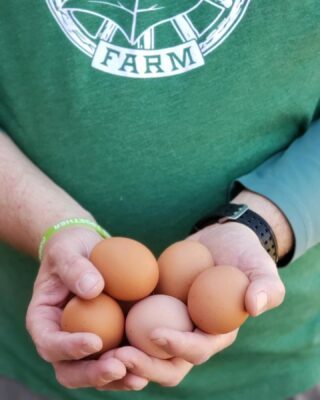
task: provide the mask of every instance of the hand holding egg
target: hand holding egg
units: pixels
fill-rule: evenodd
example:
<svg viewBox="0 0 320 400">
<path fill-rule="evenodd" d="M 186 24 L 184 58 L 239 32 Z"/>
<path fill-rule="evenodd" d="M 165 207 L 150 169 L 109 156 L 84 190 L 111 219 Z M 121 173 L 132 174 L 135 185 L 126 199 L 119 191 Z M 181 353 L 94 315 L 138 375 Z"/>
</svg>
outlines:
<svg viewBox="0 0 320 400">
<path fill-rule="evenodd" d="M 258 238 L 248 227 L 235 223 L 227 223 L 221 225 L 217 224 L 201 231 L 188 238 L 199 242 L 209 249 L 212 255 L 215 267 L 207 269 L 196 278 L 194 290 L 191 289 L 189 293 L 190 299 L 188 303 L 190 316 L 200 328 L 191 333 L 182 333 L 166 329 L 158 329 L 152 333 L 153 339 L 159 339 L 159 343 L 166 343 L 160 347 L 175 357 L 181 357 L 194 364 L 201 364 L 216 353 L 231 345 L 237 337 L 237 329 L 225 334 L 218 334 L 240 325 L 247 319 L 248 315 L 254 316 L 278 306 L 283 300 L 285 291 L 276 267 L 271 258 L 261 245 Z M 229 272 L 235 273 L 239 278 L 238 287 L 242 300 L 238 307 L 239 319 L 235 318 L 230 325 L 227 317 L 226 326 L 221 328 L 221 316 L 225 318 L 230 310 L 227 300 L 228 287 L 221 283 L 217 285 L 217 292 L 213 292 L 209 287 L 210 281 L 214 284 L 212 271 L 224 268 L 224 266 L 228 266 Z M 201 278 L 205 285 L 199 291 L 200 295 L 198 299 L 200 304 L 205 300 L 205 292 L 207 287 L 211 296 L 215 296 L 220 292 L 222 300 L 217 303 L 215 297 L 210 305 L 211 310 L 202 320 L 198 313 L 192 310 L 195 302 L 194 293 L 196 286 L 201 287 L 200 282 Z M 214 303 L 218 306 L 215 313 L 212 308 Z M 236 293 L 231 289 L 231 298 Z M 214 334 L 203 332 L 206 330 Z"/>
<path fill-rule="evenodd" d="M 160 274 L 156 292 L 174 296 L 187 303 L 190 316 L 195 325 L 205 332 L 214 334 L 231 332 L 239 327 L 249 317 L 244 305 L 245 294 L 249 281 L 245 274 L 238 269 L 230 266 L 214 266 L 214 262 L 211 254 L 207 248 L 199 242 L 191 240 L 185 240 L 174 244 L 167 248 L 160 256 L 158 260 Z"/>
<path fill-rule="evenodd" d="M 29 305 L 26 320 L 27 328 L 40 355 L 44 360 L 52 364 L 57 379 L 60 384 L 68 388 L 99 387 L 107 385 L 110 389 L 115 387 L 114 381 L 119 389 L 123 378 L 123 386 L 139 388 L 145 385 L 145 381 L 131 379 L 129 383 L 126 379 L 127 373 L 124 364 L 114 357 L 110 357 L 105 360 L 95 360 L 81 359 L 102 350 L 102 341 L 97 335 L 87 332 L 68 333 L 62 330 L 60 324 L 62 311 L 61 307 L 66 301 L 71 293 L 75 294 L 83 299 L 92 299 L 98 296 L 102 291 L 104 282 L 102 277 L 93 265 L 89 262 L 87 255 L 102 238 L 94 231 L 80 227 L 75 227 L 62 230 L 55 234 L 47 243 L 42 261 L 35 282 L 31 301 Z"/>
<path fill-rule="evenodd" d="M 129 302 L 136 302 L 126 317 L 126 335 L 130 343 L 150 355 L 160 358 L 171 358 L 169 354 L 159 348 L 149 340 L 153 329 L 162 327 L 191 332 L 193 327 L 190 317 L 196 326 L 209 333 L 224 333 L 232 331 L 241 325 L 248 315 L 244 309 L 244 297 L 248 282 L 246 276 L 237 269 L 230 267 L 214 267 L 213 259 L 207 248 L 198 242 L 189 240 L 175 243 L 164 251 L 157 262 L 150 250 L 140 243 L 128 238 L 115 237 L 101 241 L 96 245 L 90 255 L 90 259 L 105 279 L 104 293 L 92 300 L 83 300 L 75 297 L 68 303 L 63 312 L 61 323 L 63 330 L 70 332 L 89 332 L 97 334 L 103 342 L 103 352 L 112 349 L 120 344 L 124 335 L 124 316 L 120 306 L 116 300 L 122 301 L 122 307 Z M 158 295 L 147 297 L 157 285 Z M 188 307 L 183 302 L 188 303 Z"/>
<path fill-rule="evenodd" d="M 85 300 L 75 297 L 67 304 L 63 311 L 61 322 L 62 329 L 68 332 L 91 332 L 99 336 L 103 343 L 102 351 L 111 350 L 120 344 L 124 336 L 124 315 L 121 306 L 116 300 L 136 301 L 145 297 L 153 291 L 158 281 L 158 270 L 157 261 L 149 249 L 137 241 L 128 238 L 114 237 L 99 242 L 93 249 L 90 256 L 90 260 L 102 275 L 105 283 L 103 289 L 105 293 L 93 299 Z"/>
<path fill-rule="evenodd" d="M 126 365 L 130 372 L 146 379 L 164 384 L 175 376 L 174 382 L 179 382 L 190 369 L 192 364 L 199 364 L 233 343 L 237 335 L 237 329 L 247 318 L 249 314 L 254 315 L 250 301 L 250 291 L 263 287 L 268 289 L 268 279 L 275 279 L 275 271 L 270 266 L 269 256 L 254 243 L 253 249 L 248 246 L 244 249 L 238 244 L 242 242 L 237 236 L 234 244 L 232 234 L 226 240 L 222 230 L 217 236 L 207 233 L 202 236 L 196 233 L 190 240 L 177 243 L 169 247 L 159 258 L 159 281 L 153 279 L 145 298 L 136 302 L 128 313 L 126 324 L 127 339 L 135 347 L 125 347 L 114 350 L 115 356 Z M 125 304 L 133 300 L 129 286 L 125 295 L 113 292 L 118 299 L 126 300 Z M 117 267 L 117 272 L 110 270 L 120 283 L 116 287 L 121 288 L 121 276 Z M 124 254 L 115 257 L 115 261 L 126 264 Z M 173 299 L 178 306 L 165 307 L 168 299 Z M 199 329 L 192 332 L 192 325 L 190 318 Z M 110 293 L 110 285 L 105 284 L 105 291 Z M 147 258 L 154 264 L 154 259 L 149 254 Z M 155 286 L 157 295 L 150 295 Z M 139 275 L 143 279 L 144 275 L 137 273 L 133 278 Z M 260 271 L 256 276 L 251 273 L 255 271 Z M 133 287 L 139 288 L 138 280 Z M 201 252 L 201 256 L 196 255 L 196 250 Z M 176 318 L 172 313 L 176 308 Z M 255 257 L 256 250 L 260 257 Z M 109 275 L 104 275 L 107 282 Z M 188 310 L 183 302 L 188 303 Z M 256 259 L 262 264 L 257 265 Z M 170 282 L 166 286 L 166 279 Z M 164 316 L 160 318 L 162 311 Z M 210 301 L 206 304 L 208 297 Z M 247 257 L 242 256 L 247 253 Z M 171 261 L 176 257 L 176 261 Z"/>
</svg>

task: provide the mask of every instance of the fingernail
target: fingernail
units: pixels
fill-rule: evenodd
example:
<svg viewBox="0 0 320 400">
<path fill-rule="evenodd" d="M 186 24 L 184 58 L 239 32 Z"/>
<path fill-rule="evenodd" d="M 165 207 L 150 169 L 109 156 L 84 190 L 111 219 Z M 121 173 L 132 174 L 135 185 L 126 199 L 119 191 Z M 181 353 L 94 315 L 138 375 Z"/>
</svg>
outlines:
<svg viewBox="0 0 320 400">
<path fill-rule="evenodd" d="M 99 282 L 99 278 L 96 273 L 89 272 L 82 276 L 82 277 L 78 284 L 78 286 L 79 290 L 83 293 L 86 293 L 93 289 Z"/>
<path fill-rule="evenodd" d="M 109 381 L 111 377 L 111 381 L 112 380 L 118 380 L 123 378 L 123 375 L 117 374 L 111 374 L 111 376 L 109 374 Z"/>
<path fill-rule="evenodd" d="M 118 380 L 122 378 L 123 376 L 119 374 L 107 372 L 103 374 L 102 375 L 102 379 L 107 383 L 109 383 L 115 380 Z"/>
<path fill-rule="evenodd" d="M 131 390 L 136 391 L 140 391 L 143 389 L 140 387 L 132 387 Z"/>
<path fill-rule="evenodd" d="M 165 346 L 169 343 L 168 342 L 166 339 L 162 338 L 156 338 L 151 340 L 156 344 L 160 346 Z"/>
<path fill-rule="evenodd" d="M 256 299 L 257 309 L 259 313 L 260 313 L 264 311 L 268 301 L 268 298 L 266 292 L 263 291 L 258 293 Z"/>
<path fill-rule="evenodd" d="M 115 379 L 109 374 L 111 373 L 107 373 L 102 375 L 102 379 L 105 385 L 106 384 L 107 384 L 113 381 Z"/>
</svg>

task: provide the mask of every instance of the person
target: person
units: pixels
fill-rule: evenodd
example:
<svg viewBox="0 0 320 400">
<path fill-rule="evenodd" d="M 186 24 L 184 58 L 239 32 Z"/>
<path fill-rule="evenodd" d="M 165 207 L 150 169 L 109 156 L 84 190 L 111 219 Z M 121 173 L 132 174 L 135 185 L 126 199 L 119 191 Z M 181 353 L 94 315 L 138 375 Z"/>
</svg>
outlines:
<svg viewBox="0 0 320 400">
<path fill-rule="evenodd" d="M 103 399 L 106 395 L 111 399 L 174 399 L 200 397 L 204 399 L 284 399 L 306 390 L 320 381 L 319 283 L 320 253 L 320 215 L 317 207 L 320 201 L 320 122 L 320 52 L 319 7 L 315 0 L 291 2 L 235 0 L 221 2 L 201 1 L 94 2 L 82 0 L 27 2 L 13 0 L 0 6 L 0 180 L 1 344 L 0 375 L 23 382 L 36 393 L 49 399 Z M 152 333 L 152 340 L 172 355 L 170 361 L 153 358 L 130 346 L 111 350 L 96 360 L 85 358 L 101 348 L 98 336 L 86 333 L 69 334 L 59 329 L 62 308 L 71 292 L 85 299 L 96 297 L 104 287 L 102 277 L 88 260 L 89 252 L 102 238 L 91 225 L 97 222 L 115 236 L 127 236 L 143 242 L 157 255 L 171 243 L 187 238 L 200 241 L 209 248 L 216 264 L 230 264 L 244 271 L 251 281 L 244 302 L 251 318 L 237 331 L 222 335 L 208 335 L 198 330 L 188 334 L 159 328 Z M 212 224 L 190 235 L 191 229 L 197 221 L 228 201 L 247 205 L 268 228 L 274 244 L 278 244 L 279 269 L 254 230 L 238 221 Z M 59 230 L 46 241 L 40 265 L 37 259 L 40 241 L 53 225 L 81 218 L 88 221 L 81 226 L 73 224 Z"/>
</svg>

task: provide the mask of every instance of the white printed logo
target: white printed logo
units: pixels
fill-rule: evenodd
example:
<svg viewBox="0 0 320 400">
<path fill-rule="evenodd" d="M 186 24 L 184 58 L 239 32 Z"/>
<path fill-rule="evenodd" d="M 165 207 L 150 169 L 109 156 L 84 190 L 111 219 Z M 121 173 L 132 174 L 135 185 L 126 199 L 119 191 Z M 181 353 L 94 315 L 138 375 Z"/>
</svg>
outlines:
<svg viewBox="0 0 320 400">
<path fill-rule="evenodd" d="M 241 20 L 251 0 L 71 0 L 46 0 L 50 10 L 63 31 L 72 43 L 92 59 L 92 67 L 107 73 L 132 78 L 152 78 L 165 77 L 180 74 L 204 65 L 206 56 L 223 43 Z"/>
</svg>

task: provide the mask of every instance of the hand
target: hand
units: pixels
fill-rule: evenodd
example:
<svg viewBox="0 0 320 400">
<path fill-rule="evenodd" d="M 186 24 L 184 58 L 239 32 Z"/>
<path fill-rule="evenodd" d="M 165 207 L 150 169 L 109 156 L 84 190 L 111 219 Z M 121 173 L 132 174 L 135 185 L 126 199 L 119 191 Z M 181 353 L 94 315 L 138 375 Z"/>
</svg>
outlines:
<svg viewBox="0 0 320 400">
<path fill-rule="evenodd" d="M 162 386 L 169 387 L 177 386 L 191 370 L 194 365 L 198 365 L 204 363 L 207 359 L 231 345 L 235 341 L 237 334 L 237 330 L 223 335 L 209 335 L 204 333 L 197 329 L 194 332 L 184 333 L 174 330 L 162 328 L 158 328 L 152 333 L 151 337 L 155 343 L 172 355 L 174 357 L 168 360 L 163 360 L 150 356 L 139 350 L 133 347 L 129 346 L 116 349 L 110 352 L 104 357 L 115 357 L 124 364 L 129 372 L 148 381 L 156 382 Z"/>
<path fill-rule="evenodd" d="M 91 299 L 100 294 L 104 286 L 103 278 L 93 265 L 88 260 L 89 255 L 94 246 L 102 239 L 95 231 L 83 228 L 66 228 L 55 234 L 48 242 L 46 246 L 43 259 L 34 286 L 32 299 L 27 312 L 26 320 L 27 328 L 41 357 L 52 364 L 59 383 L 68 388 L 93 387 L 114 390 L 140 389 L 147 384 L 146 380 L 127 373 L 124 364 L 116 358 L 108 356 L 102 356 L 97 360 L 80 360 L 101 350 L 102 342 L 98 336 L 91 333 L 69 333 L 61 331 L 60 322 L 63 307 L 69 299 L 71 292 L 84 299 Z"/>
<path fill-rule="evenodd" d="M 285 295 L 285 288 L 281 280 L 275 263 L 263 247 L 255 233 L 249 228 L 236 222 L 228 222 L 224 224 L 215 224 L 189 237 L 189 239 L 196 240 L 206 246 L 212 254 L 215 265 L 230 265 L 238 268 L 248 276 L 250 283 L 245 296 L 245 305 L 246 309 L 251 316 L 256 316 L 281 304 Z"/>
<path fill-rule="evenodd" d="M 216 224 L 202 230 L 188 239 L 199 241 L 209 249 L 216 265 L 231 265 L 238 268 L 248 276 L 250 283 L 245 296 L 245 306 L 251 316 L 256 316 L 281 304 L 285 294 L 285 288 L 280 278 L 275 264 L 263 247 L 255 234 L 250 228 L 235 222 L 229 222 L 222 225 Z M 236 340 L 237 330 L 227 334 L 217 335 L 209 335 L 197 329 L 191 333 L 184 333 L 169 329 L 159 328 L 152 332 L 151 337 L 159 346 L 174 357 L 169 360 L 161 360 L 148 356 L 140 351 L 131 347 L 122 348 L 111 354 L 123 363 L 129 371 L 139 376 L 158 383 L 164 386 L 176 386 L 191 369 L 193 365 L 198 365 L 203 363 L 215 354 L 229 346 Z"/>
</svg>

